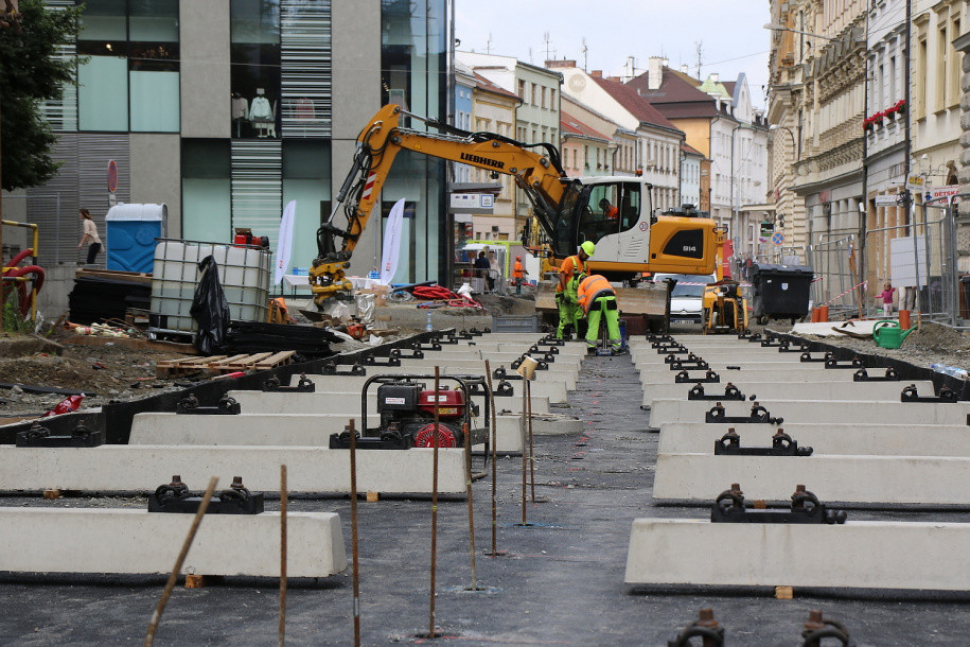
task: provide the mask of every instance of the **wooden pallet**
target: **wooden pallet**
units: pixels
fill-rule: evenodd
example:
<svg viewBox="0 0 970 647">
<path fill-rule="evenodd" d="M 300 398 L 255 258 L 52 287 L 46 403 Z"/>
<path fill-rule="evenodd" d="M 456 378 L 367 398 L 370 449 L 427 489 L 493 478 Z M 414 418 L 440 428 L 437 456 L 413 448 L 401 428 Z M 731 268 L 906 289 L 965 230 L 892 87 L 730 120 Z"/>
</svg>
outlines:
<svg viewBox="0 0 970 647">
<path fill-rule="evenodd" d="M 163 379 L 192 374 L 203 373 L 214 375 L 242 371 L 257 371 L 270 369 L 290 362 L 297 351 L 283 351 L 274 353 L 270 352 L 265 352 L 253 354 L 240 354 L 232 356 L 223 355 L 206 357 L 184 358 L 158 362 L 156 369 L 156 378 Z"/>
</svg>

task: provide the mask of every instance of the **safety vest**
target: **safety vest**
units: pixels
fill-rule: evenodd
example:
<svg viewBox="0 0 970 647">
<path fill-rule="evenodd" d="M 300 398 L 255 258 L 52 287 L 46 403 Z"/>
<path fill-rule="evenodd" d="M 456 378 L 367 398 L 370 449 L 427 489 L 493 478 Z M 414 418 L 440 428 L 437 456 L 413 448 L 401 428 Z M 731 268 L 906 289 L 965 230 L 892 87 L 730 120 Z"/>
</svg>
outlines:
<svg viewBox="0 0 970 647">
<path fill-rule="evenodd" d="M 584 279 L 579 285 L 577 293 L 578 297 L 578 303 L 582 306 L 585 313 L 588 313 L 593 302 L 598 298 L 604 296 L 615 296 L 615 291 L 607 279 L 600 275 L 592 275 Z"/>
<path fill-rule="evenodd" d="M 581 274 L 588 274 L 588 267 L 587 263 L 580 260 L 578 254 L 566 258 L 562 263 L 560 267 L 560 272 L 564 272 L 566 275 L 567 288 L 574 275 L 576 274 L 577 269 L 581 269 Z M 561 285 L 557 283 L 556 293 L 559 293 L 563 291 Z"/>
<path fill-rule="evenodd" d="M 513 278 L 524 278 L 524 272 L 523 267 L 521 261 L 515 261 L 512 274 Z"/>
</svg>

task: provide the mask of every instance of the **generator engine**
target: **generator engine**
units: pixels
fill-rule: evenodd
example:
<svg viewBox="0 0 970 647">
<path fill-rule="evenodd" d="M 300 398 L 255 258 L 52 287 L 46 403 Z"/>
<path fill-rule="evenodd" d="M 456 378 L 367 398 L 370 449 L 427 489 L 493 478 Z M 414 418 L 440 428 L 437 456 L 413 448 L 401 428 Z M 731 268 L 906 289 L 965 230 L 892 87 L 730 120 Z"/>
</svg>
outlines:
<svg viewBox="0 0 970 647">
<path fill-rule="evenodd" d="M 463 447 L 462 425 L 467 405 L 466 394 L 461 390 L 453 390 L 441 386 L 437 392 L 424 388 L 424 384 L 413 382 L 397 382 L 379 385 L 377 392 L 377 407 L 380 418 L 381 437 L 387 440 L 399 440 L 406 446 L 430 448 L 434 446 L 434 427 L 435 405 L 438 404 L 438 447 L 443 448 Z"/>
</svg>

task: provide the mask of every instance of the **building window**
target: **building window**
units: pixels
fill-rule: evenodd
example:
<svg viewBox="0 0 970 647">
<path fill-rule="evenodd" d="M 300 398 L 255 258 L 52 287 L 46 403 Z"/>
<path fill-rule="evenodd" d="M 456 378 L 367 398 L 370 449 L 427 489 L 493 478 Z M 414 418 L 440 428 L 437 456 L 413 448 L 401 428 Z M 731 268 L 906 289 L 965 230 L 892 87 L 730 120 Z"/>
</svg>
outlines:
<svg viewBox="0 0 970 647">
<path fill-rule="evenodd" d="M 950 69 L 948 75 L 947 81 L 948 107 L 959 106 L 961 99 L 962 52 L 958 52 L 948 44 L 949 55 L 950 59 Z M 959 17 L 955 17 L 951 23 L 950 34 L 955 38 L 961 34 L 961 22 Z"/>
<path fill-rule="evenodd" d="M 525 81 L 520 79 L 518 82 L 518 97 L 523 101 L 527 100 L 526 99 L 525 95 L 526 91 L 526 85 Z"/>
<path fill-rule="evenodd" d="M 91 131 L 179 132 L 180 126 L 178 2 L 174 0 L 159 0 L 149 3 L 128 3 L 124 0 L 87 0 L 84 4 L 77 44 L 77 54 L 88 58 L 78 66 L 78 92 L 79 130 Z"/>
<path fill-rule="evenodd" d="M 279 134 L 279 104 L 281 92 L 281 79 L 280 8 L 278 0 L 230 0 L 230 49 L 232 106 L 231 117 L 233 121 L 232 134 L 233 138 L 277 138 Z"/>
<path fill-rule="evenodd" d="M 927 108 L 926 85 L 928 61 L 928 48 L 927 39 L 925 34 L 919 37 L 917 48 L 916 71 L 916 78 L 921 79 L 925 82 L 916 84 L 915 105 L 915 117 L 920 120 L 926 116 Z"/>
<path fill-rule="evenodd" d="M 533 83 L 531 85 L 531 93 L 529 101 L 530 105 L 535 106 L 537 99 L 537 84 Z"/>
<path fill-rule="evenodd" d="M 948 54 L 949 44 L 947 41 L 947 30 L 945 24 L 938 29 L 936 46 L 937 56 L 935 74 L 934 110 L 937 111 L 944 109 L 946 105 L 946 96 L 947 74 L 949 66 Z"/>
<path fill-rule="evenodd" d="M 229 139 L 182 139 L 181 163 L 182 181 L 182 236 L 189 240 L 212 242 L 226 242 L 231 228 L 231 156 Z"/>
</svg>

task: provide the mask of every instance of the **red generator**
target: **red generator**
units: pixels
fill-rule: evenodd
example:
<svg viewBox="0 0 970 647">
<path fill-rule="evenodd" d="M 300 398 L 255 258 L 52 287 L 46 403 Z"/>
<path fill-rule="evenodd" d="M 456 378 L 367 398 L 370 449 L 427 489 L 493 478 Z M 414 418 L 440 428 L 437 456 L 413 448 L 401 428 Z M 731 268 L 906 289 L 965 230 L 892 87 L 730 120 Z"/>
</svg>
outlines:
<svg viewBox="0 0 970 647">
<path fill-rule="evenodd" d="M 368 381 L 364 388 L 363 405 L 365 409 L 363 417 L 365 429 L 357 438 L 357 446 L 362 449 L 384 449 L 433 448 L 435 441 L 435 412 L 436 406 L 439 420 L 437 439 L 439 448 L 463 448 L 465 440 L 463 430 L 467 424 L 472 445 L 487 443 L 489 436 L 489 427 L 478 428 L 472 424 L 479 414 L 479 406 L 470 400 L 468 392 L 483 394 L 486 387 L 483 378 L 439 376 L 439 390 L 427 389 L 427 376 L 376 376 Z M 378 382 L 377 395 L 377 412 L 380 420 L 379 427 L 366 427 L 367 387 L 374 381 Z M 331 435 L 330 448 L 349 448 L 349 432 Z M 452 388 L 440 384 L 442 380 L 457 382 Z M 484 421 L 487 426 L 489 418 L 487 411 Z"/>
</svg>

